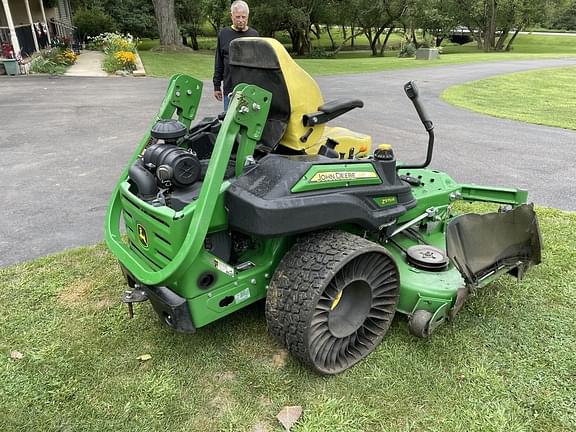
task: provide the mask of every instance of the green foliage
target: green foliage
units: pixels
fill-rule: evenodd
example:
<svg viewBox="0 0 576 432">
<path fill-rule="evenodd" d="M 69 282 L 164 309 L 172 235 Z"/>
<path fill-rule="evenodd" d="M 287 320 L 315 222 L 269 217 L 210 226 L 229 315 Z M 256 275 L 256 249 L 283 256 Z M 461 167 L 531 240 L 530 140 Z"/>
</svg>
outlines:
<svg viewBox="0 0 576 432">
<path fill-rule="evenodd" d="M 64 73 L 67 67 L 75 63 L 77 57 L 73 51 L 68 48 L 64 43 L 48 50 L 43 51 L 39 53 L 35 53 L 31 62 L 30 69 L 31 73 L 37 73 L 60 74 Z"/>
<path fill-rule="evenodd" d="M 84 10 L 99 10 L 104 12 L 114 23 L 114 27 L 105 26 L 90 33 L 90 37 L 101 33 L 111 31 L 119 31 L 126 34 L 129 33 L 136 37 L 157 37 L 157 27 L 152 2 L 148 0 L 71 0 L 73 10 L 77 12 Z"/>
<path fill-rule="evenodd" d="M 415 56 L 416 48 L 414 44 L 412 43 L 406 43 L 399 52 L 398 57 L 403 58 L 411 58 Z"/>
<path fill-rule="evenodd" d="M 326 49 L 322 47 L 314 47 L 310 52 L 308 56 L 308 57 L 313 58 L 333 58 L 334 56 L 334 52 Z"/>
<path fill-rule="evenodd" d="M 571 0 L 565 7 L 559 8 L 552 20 L 552 24 L 553 28 L 568 30 L 576 30 L 576 0 Z"/>
<path fill-rule="evenodd" d="M 117 30 L 124 34 L 130 34 L 135 37 L 156 37 L 158 33 L 152 2 L 148 0 L 127 0 L 117 1 L 106 1 L 106 9 L 113 18 L 117 24 Z"/>
<path fill-rule="evenodd" d="M 66 69 L 66 66 L 58 64 L 49 58 L 39 56 L 33 58 L 31 62 L 30 68 L 30 72 L 33 73 L 59 74 L 63 74 Z"/>
<path fill-rule="evenodd" d="M 89 36 L 93 37 L 106 32 L 114 32 L 117 28 L 117 24 L 111 16 L 103 10 L 99 8 L 88 9 L 83 8 L 76 11 L 73 18 L 73 23 L 78 29 L 78 31 L 81 36 L 82 40 Z"/>
</svg>

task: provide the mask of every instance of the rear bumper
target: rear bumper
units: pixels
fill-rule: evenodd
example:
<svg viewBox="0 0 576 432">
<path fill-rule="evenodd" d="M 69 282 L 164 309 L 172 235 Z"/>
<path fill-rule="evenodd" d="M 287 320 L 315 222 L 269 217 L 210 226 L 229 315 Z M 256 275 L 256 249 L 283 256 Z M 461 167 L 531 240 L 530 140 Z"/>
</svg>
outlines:
<svg viewBox="0 0 576 432">
<path fill-rule="evenodd" d="M 197 330 L 193 323 L 187 299 L 177 294 L 166 286 L 148 286 L 140 283 L 121 265 L 124 274 L 130 287 L 139 289 L 145 292 L 161 322 L 176 331 L 182 333 L 193 333 Z"/>
<path fill-rule="evenodd" d="M 162 286 L 156 287 L 142 286 L 141 288 L 147 293 L 154 309 L 162 322 L 176 331 L 183 333 L 194 333 L 196 329 L 192 322 L 187 300 L 166 287 Z"/>
</svg>

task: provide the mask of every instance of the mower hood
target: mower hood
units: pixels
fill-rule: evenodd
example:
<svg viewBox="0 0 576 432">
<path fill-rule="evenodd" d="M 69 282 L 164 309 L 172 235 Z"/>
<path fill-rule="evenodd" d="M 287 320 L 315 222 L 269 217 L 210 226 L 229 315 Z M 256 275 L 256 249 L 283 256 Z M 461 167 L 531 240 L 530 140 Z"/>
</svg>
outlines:
<svg viewBox="0 0 576 432">
<path fill-rule="evenodd" d="M 484 214 L 466 214 L 455 218 L 448 224 L 446 243 L 448 256 L 451 261 L 458 269 L 468 284 L 475 286 L 480 285 L 482 281 L 493 274 L 507 271 L 521 278 L 526 268 L 541 263 L 541 253 L 542 241 L 536 215 L 532 205 L 524 204 L 510 211 Z"/>
</svg>

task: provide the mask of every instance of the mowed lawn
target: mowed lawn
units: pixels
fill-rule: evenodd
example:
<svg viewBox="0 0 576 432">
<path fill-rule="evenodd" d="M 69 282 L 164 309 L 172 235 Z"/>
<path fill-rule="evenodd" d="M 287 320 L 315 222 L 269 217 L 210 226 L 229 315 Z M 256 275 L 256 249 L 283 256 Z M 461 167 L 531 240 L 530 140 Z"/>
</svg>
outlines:
<svg viewBox="0 0 576 432">
<path fill-rule="evenodd" d="M 397 317 L 382 344 L 369 358 L 342 375 L 328 378 L 315 375 L 283 351 L 267 334 L 262 304 L 257 304 L 186 336 L 173 333 L 159 323 L 149 304 L 137 305 L 135 319 L 129 320 L 119 297 L 125 286 L 115 260 L 103 245 L 77 249 L 0 270 L 0 396 L 0 431 L 92 431 L 115 430 L 152 431 L 282 431 L 275 417 L 284 405 L 302 405 L 303 414 L 293 431 L 576 431 L 576 316 L 573 303 L 576 292 L 576 214 L 547 209 L 538 209 L 545 245 L 543 264 L 532 269 L 520 284 L 508 275 L 470 298 L 456 320 L 438 330 L 431 340 L 419 340 L 409 335 L 405 318 Z M 23 354 L 21 359 L 10 358 L 12 350 Z M 152 356 L 148 361 L 137 360 L 143 353 Z"/>
<path fill-rule="evenodd" d="M 576 66 L 570 67 L 549 69 L 509 74 L 471 82 L 451 87 L 443 93 L 442 98 L 451 104 L 482 113 L 498 117 L 551 126 L 562 127 L 576 130 Z"/>
<path fill-rule="evenodd" d="M 398 50 L 386 51 L 385 57 L 372 57 L 369 51 L 343 51 L 335 58 L 296 58 L 297 63 L 312 75 L 326 75 L 358 73 L 400 69 L 418 68 L 445 65 L 510 60 L 520 60 L 572 56 L 576 56 L 576 36 L 519 35 L 511 52 L 485 53 L 477 49 L 475 43 L 470 43 L 463 46 L 448 44 L 442 48 L 443 53 L 439 59 L 434 61 L 423 61 L 412 58 L 398 58 Z M 139 52 L 148 75 L 168 77 L 176 73 L 187 73 L 197 78 L 206 80 L 212 78 L 214 63 L 214 51 L 209 49 L 203 49 L 198 52 L 169 53 L 150 51 L 151 48 L 157 45 L 157 41 L 145 41 L 141 44 Z M 203 38 L 200 47 L 211 48 L 213 44 L 210 38 Z M 328 47 L 326 38 L 324 35 L 321 41 L 324 48 Z M 398 44 L 398 35 L 394 35 L 393 42 Z M 360 39 L 359 44 L 364 40 Z"/>
</svg>

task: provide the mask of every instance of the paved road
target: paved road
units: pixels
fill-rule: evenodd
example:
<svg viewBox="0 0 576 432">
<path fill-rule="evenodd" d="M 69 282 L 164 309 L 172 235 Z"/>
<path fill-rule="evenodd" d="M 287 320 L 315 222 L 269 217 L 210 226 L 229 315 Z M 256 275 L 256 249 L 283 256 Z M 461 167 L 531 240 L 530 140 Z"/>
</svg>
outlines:
<svg viewBox="0 0 576 432">
<path fill-rule="evenodd" d="M 0 183 L 3 193 L 0 209 L 0 267 L 77 246 L 93 244 L 103 239 L 103 220 L 109 195 L 121 171 L 163 97 L 167 80 L 150 78 L 6 77 L 0 79 Z M 576 176 L 576 132 L 492 118 L 452 107 L 437 98 L 443 89 L 451 85 L 492 75 L 543 67 L 576 65 L 576 59 L 505 62 L 374 73 L 354 76 L 323 77 L 318 79 L 326 100 L 341 97 L 356 97 L 364 100 L 366 108 L 349 113 L 336 123 L 373 135 L 375 142 L 393 143 L 398 158 L 405 160 L 422 160 L 425 151 L 426 135 L 402 89 L 404 81 L 415 79 L 419 84 L 423 100 L 436 126 L 437 145 L 432 167 L 448 171 L 457 181 L 529 188 L 532 200 L 538 204 L 575 211 L 576 203 L 572 181 Z M 211 98 L 210 91 L 205 91 L 199 117 L 215 114 L 220 106 Z"/>
</svg>

